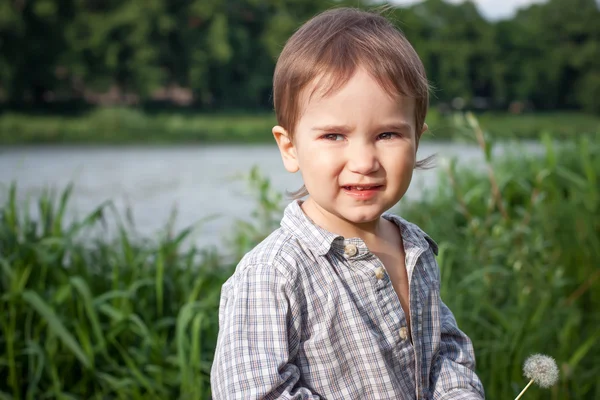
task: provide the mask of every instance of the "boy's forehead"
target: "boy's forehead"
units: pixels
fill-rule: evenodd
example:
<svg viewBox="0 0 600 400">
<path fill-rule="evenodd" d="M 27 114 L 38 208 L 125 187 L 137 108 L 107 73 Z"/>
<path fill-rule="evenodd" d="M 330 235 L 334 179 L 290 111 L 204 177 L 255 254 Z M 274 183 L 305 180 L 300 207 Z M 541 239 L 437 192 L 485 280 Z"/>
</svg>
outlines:
<svg viewBox="0 0 600 400">
<path fill-rule="evenodd" d="M 322 102 L 342 91 L 349 83 L 358 71 L 358 67 L 351 75 L 347 77 L 337 75 L 333 73 L 323 73 L 318 75 L 309 82 L 303 89 L 298 92 L 298 109 L 299 113 L 298 117 L 301 118 L 309 109 L 318 108 Z M 386 93 L 388 97 L 399 105 L 414 105 L 415 99 L 404 95 L 404 94 L 389 88 L 396 88 L 392 82 L 384 86 L 367 71 L 365 71 L 371 79 L 369 83 L 382 90 Z"/>
<path fill-rule="evenodd" d="M 331 72 L 318 74 L 297 94 L 301 108 L 306 108 L 311 102 L 321 100 L 334 95 L 343 89 L 362 68 L 357 68 L 350 74 L 344 75 Z M 362 70 L 372 78 L 371 83 L 382 90 L 387 93 L 390 98 L 395 101 L 409 100 L 403 93 L 390 89 L 396 86 L 390 81 L 383 85 L 367 71 Z"/>
</svg>

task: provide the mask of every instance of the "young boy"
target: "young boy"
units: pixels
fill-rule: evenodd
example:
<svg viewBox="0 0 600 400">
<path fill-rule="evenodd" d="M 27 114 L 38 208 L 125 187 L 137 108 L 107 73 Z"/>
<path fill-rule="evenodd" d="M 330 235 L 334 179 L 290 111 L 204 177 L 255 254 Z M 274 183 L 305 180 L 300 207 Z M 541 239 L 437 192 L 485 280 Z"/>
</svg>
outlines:
<svg viewBox="0 0 600 400">
<path fill-rule="evenodd" d="M 415 225 L 386 212 L 402 198 L 411 182 L 419 139 L 427 127 L 424 122 L 428 105 L 428 84 L 423 66 L 407 39 L 380 15 L 344 8 L 325 12 L 308 21 L 289 39 L 278 60 L 274 77 L 274 100 L 278 123 L 272 130 L 288 172 L 300 171 L 305 185 L 285 211 L 280 227 L 241 260 L 233 276 L 223 285 L 219 315 L 220 329 L 211 377 L 213 399 L 484 399 L 483 387 L 474 371 L 475 359 L 470 340 L 458 327 L 451 311 L 442 303 L 439 293 L 439 270 L 435 260 L 438 245 Z"/>
</svg>

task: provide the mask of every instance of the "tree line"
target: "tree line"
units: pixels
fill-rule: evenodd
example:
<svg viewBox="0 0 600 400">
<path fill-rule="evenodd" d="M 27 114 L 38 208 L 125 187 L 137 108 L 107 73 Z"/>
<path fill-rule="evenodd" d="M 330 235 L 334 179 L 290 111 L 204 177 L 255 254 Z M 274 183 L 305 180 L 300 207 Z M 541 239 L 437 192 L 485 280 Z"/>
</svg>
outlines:
<svg viewBox="0 0 600 400">
<path fill-rule="evenodd" d="M 321 10 L 344 5 L 373 9 L 383 3 L 352 0 L 13 0 L 0 2 L 0 101 L 7 105 L 45 105 L 59 102 L 175 103 L 203 110 L 247 110 L 271 108 L 271 80 L 275 61 L 287 38 L 306 20 Z M 600 114 L 600 11 L 596 0 L 552 0 L 520 10 L 513 18 L 499 21 L 486 21 L 471 1 L 453 5 L 440 0 L 426 0 L 410 7 L 388 7 L 384 12 L 408 37 L 423 60 L 434 89 L 432 103 L 491 109 L 506 109 L 516 104 L 541 110 L 577 109 Z"/>
</svg>

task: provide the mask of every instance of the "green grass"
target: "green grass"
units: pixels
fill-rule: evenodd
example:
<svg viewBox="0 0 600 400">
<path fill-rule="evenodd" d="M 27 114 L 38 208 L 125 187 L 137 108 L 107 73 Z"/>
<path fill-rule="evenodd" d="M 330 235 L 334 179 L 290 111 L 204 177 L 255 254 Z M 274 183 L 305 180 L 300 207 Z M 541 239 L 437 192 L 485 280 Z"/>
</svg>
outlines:
<svg viewBox="0 0 600 400">
<path fill-rule="evenodd" d="M 282 198 L 255 169 L 248 175 L 259 202 L 252 221 L 239 224 L 230 239 L 234 262 L 223 255 L 185 245 L 193 230 L 172 233 L 168 226 L 158 240 L 133 236 L 109 203 L 101 206 L 86 218 L 66 224 L 70 188 L 59 195 L 46 194 L 28 205 L 21 200 L 15 185 L 0 197 L 0 377 L 0 399 L 153 399 L 209 399 L 209 374 L 217 332 L 218 298 L 221 284 L 232 272 L 236 260 L 278 225 Z M 527 383 L 521 373 L 522 363 L 530 353 L 544 353 L 556 358 L 561 372 L 559 384 L 548 390 L 531 387 L 524 399 L 600 399 L 600 271 L 600 145 L 589 135 L 555 144 L 546 136 L 547 155 L 537 158 L 514 154 L 506 160 L 492 160 L 489 143 L 473 119 L 456 121 L 458 127 L 469 127 L 472 140 L 479 140 L 491 168 L 482 173 L 450 164 L 442 173 L 441 183 L 420 201 L 400 205 L 400 214 L 424 228 L 440 245 L 439 263 L 442 275 L 442 297 L 455 314 L 460 327 L 472 337 L 477 357 L 477 369 L 490 399 L 513 399 Z M 120 226 L 116 240 L 97 235 L 108 221 Z"/>
<path fill-rule="evenodd" d="M 490 399 L 513 398 L 527 382 L 522 376 L 522 363 L 531 353 L 545 353 L 556 358 L 562 375 L 559 384 L 548 391 L 535 388 L 529 390 L 524 399 L 585 399 L 600 398 L 600 294 L 600 146 L 591 135 L 582 137 L 556 145 L 546 136 L 547 154 L 541 158 L 513 155 L 509 159 L 493 160 L 490 152 L 486 151 L 490 173 L 481 173 L 465 168 L 457 168 L 454 162 L 448 166 L 438 187 L 423 196 L 422 202 L 401 205 L 401 213 L 433 236 L 440 245 L 439 263 L 442 275 L 442 297 L 454 313 L 462 329 L 473 338 L 479 371 Z M 483 149 L 489 148 L 491 143 L 481 141 Z"/>
<path fill-rule="evenodd" d="M 523 138 L 539 138 L 540 134 L 547 133 L 553 136 L 566 137 L 570 137 L 583 134 L 596 134 L 600 133 L 600 116 L 596 116 L 582 113 L 572 112 L 546 112 L 542 113 L 529 113 L 518 115 L 503 113 L 484 113 L 479 116 L 480 123 L 487 127 L 491 134 L 501 137 L 505 133 L 508 137 Z"/>
<path fill-rule="evenodd" d="M 48 194 L 37 200 L 38 218 L 30 218 L 27 204 L 20 203 L 13 185 L 0 210 L 0 376 L 0 398 L 21 399 L 90 399 L 173 398 L 190 399 L 207 398 L 209 391 L 209 373 L 217 331 L 216 312 L 220 286 L 231 270 L 217 254 L 193 248 L 185 250 L 181 245 L 192 231 L 188 230 L 175 234 L 165 233 L 160 240 L 153 241 L 133 237 L 122 225 L 117 239 L 113 241 L 94 239 L 91 229 L 102 227 L 102 221 L 115 216 L 110 205 L 101 206 L 86 218 L 67 225 L 64 216 L 68 204 L 69 188 L 58 199 Z"/>
<path fill-rule="evenodd" d="M 0 145 L 33 144 L 166 144 L 189 143 L 257 143 L 272 142 L 271 128 L 276 122 L 273 113 L 253 114 L 211 114 L 169 113 L 147 114 L 136 109 L 120 108 L 101 108 L 80 116 L 34 115 L 7 113 L 0 115 Z M 600 133 L 600 117 L 578 113 L 527 114 L 521 115 L 493 114 L 481 114 L 481 119 L 493 137 L 500 138 L 523 138 L 538 139 L 541 133 L 546 132 L 556 137 L 566 138 L 583 133 Z M 427 120 L 433 135 L 426 135 L 424 140 L 437 139 L 447 140 L 460 136 L 460 132 L 453 117 L 442 117 L 432 108 Z"/>
</svg>

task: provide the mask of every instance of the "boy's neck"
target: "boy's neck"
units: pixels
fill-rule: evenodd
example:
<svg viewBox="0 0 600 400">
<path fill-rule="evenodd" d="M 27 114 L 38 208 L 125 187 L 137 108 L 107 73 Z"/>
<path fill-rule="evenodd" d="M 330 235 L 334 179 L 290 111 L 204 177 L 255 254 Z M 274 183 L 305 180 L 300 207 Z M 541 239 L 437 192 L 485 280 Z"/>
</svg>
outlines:
<svg viewBox="0 0 600 400">
<path fill-rule="evenodd" d="M 372 221 L 362 224 L 355 224 L 330 213 L 320 207 L 309 198 L 301 204 L 302 211 L 318 226 L 334 234 L 343 236 L 345 238 L 359 238 L 363 240 L 368 247 L 390 237 L 390 230 L 394 229 L 393 223 L 380 216 L 377 220 Z"/>
</svg>

